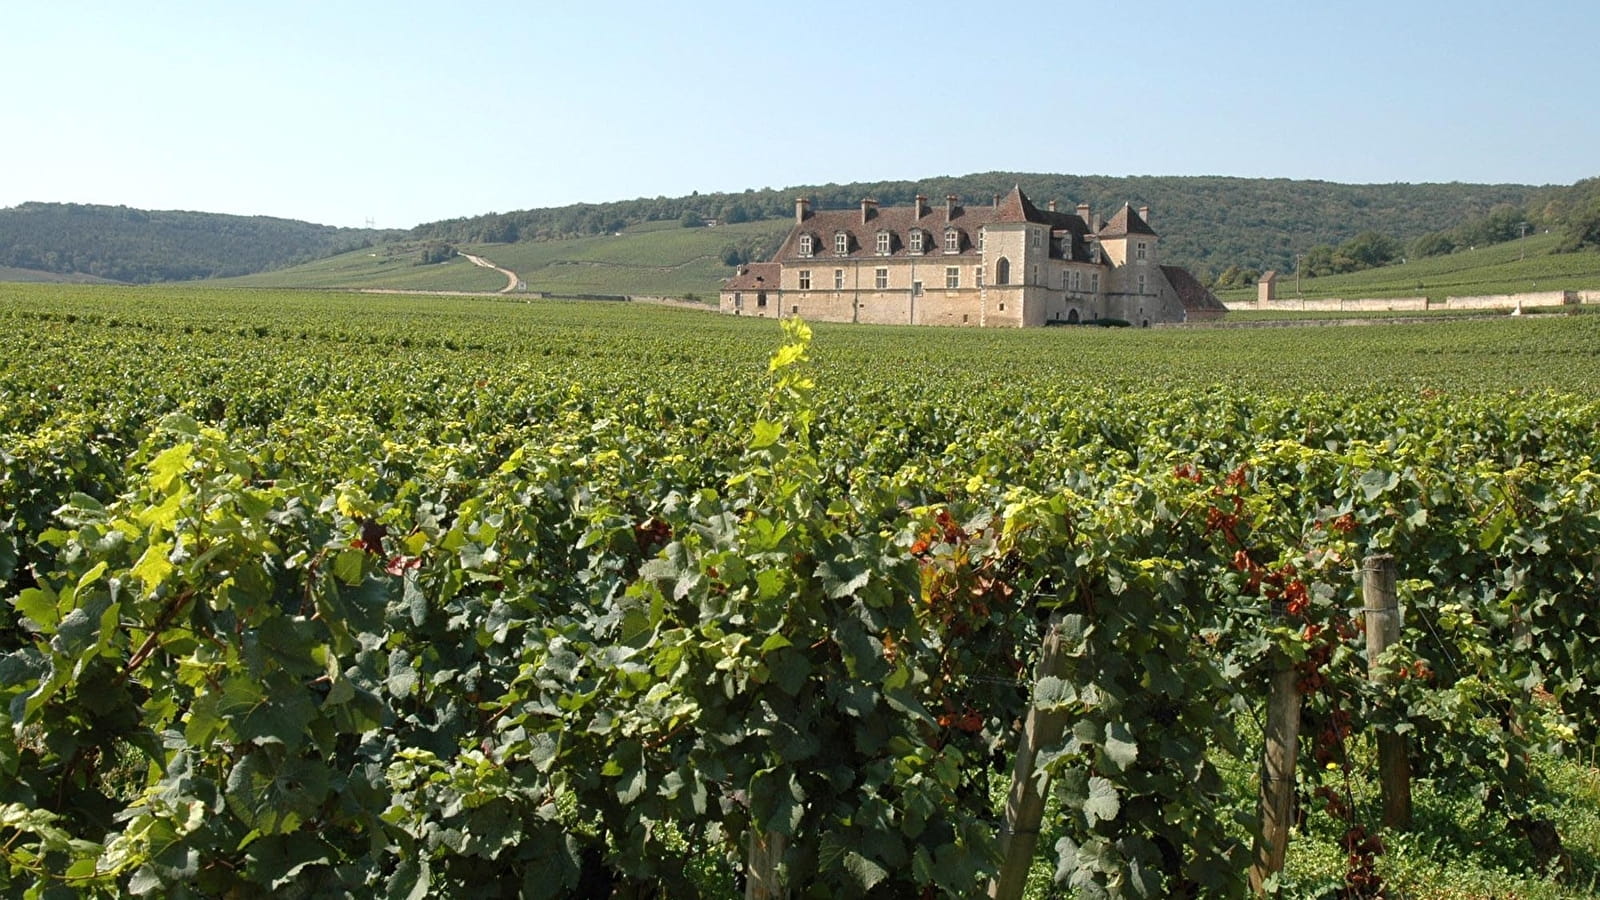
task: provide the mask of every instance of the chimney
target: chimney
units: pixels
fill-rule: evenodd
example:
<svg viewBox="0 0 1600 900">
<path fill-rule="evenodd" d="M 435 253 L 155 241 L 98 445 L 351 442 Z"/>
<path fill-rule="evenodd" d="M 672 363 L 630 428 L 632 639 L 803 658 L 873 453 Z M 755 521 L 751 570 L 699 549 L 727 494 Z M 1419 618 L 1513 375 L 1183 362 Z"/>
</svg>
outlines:
<svg viewBox="0 0 1600 900">
<path fill-rule="evenodd" d="M 1138 213 L 1141 219 L 1148 225 L 1150 224 L 1150 207 L 1147 205 L 1143 205 L 1138 208 Z"/>
<path fill-rule="evenodd" d="M 946 222 L 953 220 L 957 205 L 958 197 L 952 193 L 946 196 Z"/>
<path fill-rule="evenodd" d="M 928 212 L 927 203 L 928 198 L 924 195 L 919 194 L 914 198 L 915 212 L 914 219 L 920 219 Z"/>
<path fill-rule="evenodd" d="M 862 223 L 866 224 L 870 219 L 874 213 L 877 204 L 875 200 L 865 198 L 861 200 L 861 207 Z"/>
<path fill-rule="evenodd" d="M 1001 198 L 1001 194 L 994 194 L 992 200 L 992 206 L 997 209 Z"/>
<path fill-rule="evenodd" d="M 1076 208 L 1078 217 L 1083 220 L 1086 226 L 1091 225 L 1090 216 L 1090 205 L 1081 201 Z"/>
<path fill-rule="evenodd" d="M 1047 205 L 1048 211 L 1053 213 L 1057 211 L 1057 201 L 1053 199 L 1049 200 Z"/>
<path fill-rule="evenodd" d="M 795 216 L 796 224 L 802 224 L 809 213 L 809 198 L 800 197 L 795 199 Z"/>
</svg>

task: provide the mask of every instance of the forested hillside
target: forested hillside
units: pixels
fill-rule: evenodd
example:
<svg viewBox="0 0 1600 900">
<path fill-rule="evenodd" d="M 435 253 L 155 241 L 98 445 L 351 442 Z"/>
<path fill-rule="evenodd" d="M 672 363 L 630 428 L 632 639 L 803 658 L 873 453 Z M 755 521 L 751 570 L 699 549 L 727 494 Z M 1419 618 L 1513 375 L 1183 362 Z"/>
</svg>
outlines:
<svg viewBox="0 0 1600 900">
<path fill-rule="evenodd" d="M 249 217 L 185 211 L 151 211 L 111 206 L 50 203 L 28 203 L 0 210 L 0 266 L 62 274 L 83 274 L 111 280 L 141 283 L 240 275 L 301 262 L 352 249 L 392 236 L 393 232 L 333 227 L 263 216 Z"/>
<path fill-rule="evenodd" d="M 489 214 L 418 225 L 408 233 L 336 228 L 291 220 L 72 204 L 30 203 L 0 211 L 0 267 L 137 282 L 245 275 L 317 259 L 399 237 L 454 244 L 525 243 L 614 233 L 646 223 L 693 229 L 715 219 L 720 225 L 791 218 L 795 197 L 810 197 L 814 208 L 847 208 L 868 196 L 885 205 L 908 205 L 919 192 L 938 204 L 951 193 L 968 205 L 984 204 L 1018 184 L 1041 208 L 1053 200 L 1069 208 L 1083 201 L 1107 218 L 1125 203 L 1150 207 L 1152 223 L 1161 236 L 1163 257 L 1221 288 L 1247 284 L 1263 269 L 1294 270 L 1298 256 L 1311 273 L 1328 274 L 1503 240 L 1530 230 L 1567 230 L 1573 249 L 1600 242 L 1596 178 L 1569 186 L 1446 184 L 1352 185 L 1303 180 L 1160 176 L 1116 177 L 996 172 L 912 181 L 816 185 L 630 200 Z M 719 256 L 728 265 L 760 256 L 767 249 L 760 241 L 728 244 Z"/>
<path fill-rule="evenodd" d="M 1166 260 L 1189 267 L 1205 280 L 1232 265 L 1291 270 L 1295 255 L 1318 245 L 1337 245 L 1365 231 L 1376 231 L 1404 242 L 1485 216 L 1499 205 L 1527 209 L 1549 190 L 1522 185 L 1433 184 L 1352 185 L 1283 179 L 1157 176 L 1116 177 L 996 172 L 912 181 L 816 185 L 670 198 L 662 197 L 502 213 L 430 223 L 414 229 L 413 236 L 465 242 L 506 242 L 550 239 L 611 232 L 642 221 L 680 221 L 691 226 L 708 217 L 729 223 L 792 216 L 795 196 L 810 196 L 815 208 L 845 208 L 868 196 L 886 205 L 908 205 L 919 192 L 937 201 L 953 193 L 969 205 L 987 202 L 1018 184 L 1041 208 L 1052 199 L 1069 206 L 1085 201 L 1107 217 L 1124 203 L 1150 206 Z"/>
</svg>

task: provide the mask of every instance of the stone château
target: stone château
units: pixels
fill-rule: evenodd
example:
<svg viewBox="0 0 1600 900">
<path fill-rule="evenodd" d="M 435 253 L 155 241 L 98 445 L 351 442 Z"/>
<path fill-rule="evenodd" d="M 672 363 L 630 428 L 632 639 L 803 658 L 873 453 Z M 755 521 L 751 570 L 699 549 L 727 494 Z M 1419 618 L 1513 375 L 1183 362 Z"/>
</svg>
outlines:
<svg viewBox="0 0 1600 900">
<path fill-rule="evenodd" d="M 896 324 L 1010 327 L 1120 320 L 1139 326 L 1220 318 L 1227 310 L 1208 289 L 1183 268 L 1160 264 L 1157 233 L 1151 228 L 1149 208 L 1125 206 L 1104 222 L 1084 203 L 1071 212 L 1058 211 L 1054 202 L 1041 211 L 1017 188 L 989 205 L 965 206 L 953 194 L 938 208 L 919 195 L 912 206 L 879 208 L 873 200 L 862 200 L 859 209 L 812 210 L 807 199 L 796 200 L 795 223 L 770 262 L 743 265 L 721 290 L 720 310 L 729 314 L 773 317 L 799 315 L 812 320 Z"/>
</svg>

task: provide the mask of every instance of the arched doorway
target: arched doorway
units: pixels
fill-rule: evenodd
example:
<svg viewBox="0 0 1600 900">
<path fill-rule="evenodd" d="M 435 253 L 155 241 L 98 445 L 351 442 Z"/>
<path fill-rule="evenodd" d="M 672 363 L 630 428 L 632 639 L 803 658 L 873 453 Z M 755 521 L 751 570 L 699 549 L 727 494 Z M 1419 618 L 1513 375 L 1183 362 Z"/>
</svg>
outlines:
<svg viewBox="0 0 1600 900">
<path fill-rule="evenodd" d="M 1078 311 L 1075 308 L 1070 310 L 1066 321 L 1070 324 L 1079 324 L 1080 318 Z"/>
</svg>

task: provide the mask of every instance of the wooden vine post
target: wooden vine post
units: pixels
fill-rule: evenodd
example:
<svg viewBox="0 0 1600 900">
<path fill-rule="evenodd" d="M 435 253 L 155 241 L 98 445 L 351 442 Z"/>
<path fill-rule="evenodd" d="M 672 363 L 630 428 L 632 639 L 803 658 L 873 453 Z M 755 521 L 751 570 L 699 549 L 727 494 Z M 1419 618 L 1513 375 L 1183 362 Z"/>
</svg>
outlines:
<svg viewBox="0 0 1600 900">
<path fill-rule="evenodd" d="M 1383 681 L 1378 662 L 1385 650 L 1400 639 L 1401 622 L 1396 585 L 1398 568 L 1392 555 L 1384 554 L 1366 557 L 1363 564 L 1363 591 L 1369 680 Z M 1383 824 L 1396 829 L 1410 828 L 1412 819 L 1412 805 L 1409 763 L 1405 735 L 1387 729 L 1377 733 L 1379 772 L 1383 801 Z"/>
<path fill-rule="evenodd" d="M 748 857 L 745 896 L 746 900 L 779 900 L 788 896 L 782 880 L 781 866 L 787 845 L 787 837 L 777 832 L 752 827 L 749 836 Z"/>
<path fill-rule="evenodd" d="M 1301 716 L 1301 705 L 1298 684 L 1299 675 L 1290 659 L 1281 653 L 1275 653 L 1266 720 L 1260 797 L 1261 829 L 1255 840 L 1254 858 L 1249 875 L 1251 887 L 1257 894 L 1265 894 L 1265 880 L 1282 870 L 1285 860 L 1290 826 L 1292 821 L 1296 775 L 1296 759 Z"/>
<path fill-rule="evenodd" d="M 1042 643 L 1031 699 L 1014 765 L 1013 776 L 1007 799 L 1005 821 L 1000 834 L 1001 866 L 988 888 L 988 897 L 1003 900 L 1015 900 L 1022 897 L 1037 846 L 1045 805 L 1035 767 L 1039 749 L 1059 744 L 1069 715 L 1064 711 L 1046 711 L 1038 708 L 1039 682 L 1048 677 L 1060 678 L 1066 667 L 1061 645 L 1061 620 L 1059 615 L 1052 618 Z"/>
</svg>

